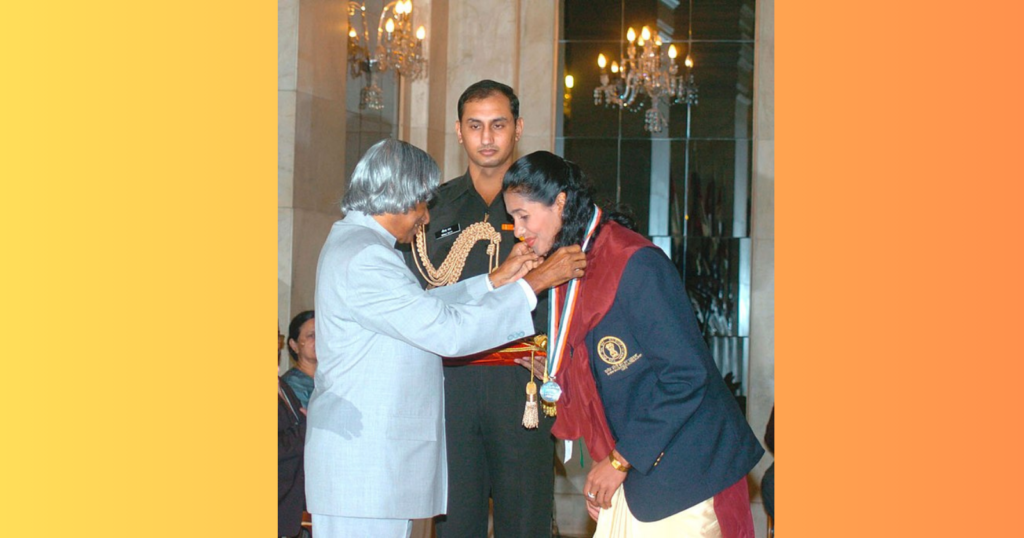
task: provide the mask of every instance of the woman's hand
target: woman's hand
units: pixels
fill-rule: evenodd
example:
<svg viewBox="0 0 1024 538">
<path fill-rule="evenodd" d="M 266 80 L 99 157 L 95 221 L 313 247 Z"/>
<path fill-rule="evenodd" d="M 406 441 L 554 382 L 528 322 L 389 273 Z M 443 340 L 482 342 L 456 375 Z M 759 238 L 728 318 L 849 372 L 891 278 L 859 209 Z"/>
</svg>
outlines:
<svg viewBox="0 0 1024 538">
<path fill-rule="evenodd" d="M 584 489 L 587 500 L 588 510 L 593 518 L 593 511 L 602 508 L 611 509 L 611 499 L 615 492 L 625 480 L 628 473 L 615 469 L 607 458 L 595 463 L 588 474 Z M 629 465 L 618 453 L 613 451 L 618 461 L 625 465 Z"/>
</svg>

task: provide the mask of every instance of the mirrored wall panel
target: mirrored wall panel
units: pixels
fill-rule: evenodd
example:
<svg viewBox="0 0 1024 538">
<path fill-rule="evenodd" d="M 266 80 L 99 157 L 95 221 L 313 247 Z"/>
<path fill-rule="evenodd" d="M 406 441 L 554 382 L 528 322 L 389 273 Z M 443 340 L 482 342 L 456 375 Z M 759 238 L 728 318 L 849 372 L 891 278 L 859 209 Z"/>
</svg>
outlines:
<svg viewBox="0 0 1024 538">
<path fill-rule="evenodd" d="M 745 398 L 748 357 L 750 254 L 749 226 L 751 170 L 754 28 L 755 0 L 562 0 L 563 20 L 559 63 L 564 99 L 556 137 L 556 152 L 578 163 L 589 176 L 603 200 L 631 208 L 641 231 L 669 253 L 680 272 L 700 326 L 717 363 L 740 399 Z M 629 84 L 621 75 L 624 67 L 649 85 Z M 645 52 L 657 54 L 658 62 L 636 60 Z"/>
</svg>

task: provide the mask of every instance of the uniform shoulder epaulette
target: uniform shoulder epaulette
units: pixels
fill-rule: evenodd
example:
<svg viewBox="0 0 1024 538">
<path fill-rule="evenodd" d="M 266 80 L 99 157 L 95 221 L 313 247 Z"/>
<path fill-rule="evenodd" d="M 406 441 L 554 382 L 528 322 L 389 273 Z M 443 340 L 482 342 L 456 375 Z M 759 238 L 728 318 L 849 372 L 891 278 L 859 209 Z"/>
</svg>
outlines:
<svg viewBox="0 0 1024 538">
<path fill-rule="evenodd" d="M 451 180 L 441 184 L 438 188 L 438 192 L 445 192 L 451 190 L 457 182 L 458 178 Z"/>
</svg>

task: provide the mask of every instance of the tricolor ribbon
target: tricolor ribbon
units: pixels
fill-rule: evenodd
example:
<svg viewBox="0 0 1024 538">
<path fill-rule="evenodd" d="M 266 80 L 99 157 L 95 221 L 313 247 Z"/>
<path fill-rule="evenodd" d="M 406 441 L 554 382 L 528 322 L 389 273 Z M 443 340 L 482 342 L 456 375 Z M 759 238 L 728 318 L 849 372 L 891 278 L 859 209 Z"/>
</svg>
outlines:
<svg viewBox="0 0 1024 538">
<path fill-rule="evenodd" d="M 558 286 L 549 290 L 549 334 L 546 370 L 548 380 L 554 380 L 560 369 L 568 333 L 575 307 L 579 291 L 579 278 L 574 278 L 569 281 L 568 286 Z M 600 208 L 595 205 L 593 215 L 591 219 L 581 248 L 585 252 L 601 218 L 602 212 Z M 558 308 L 562 298 L 564 303 L 559 316 Z M 564 288 L 565 292 L 558 292 Z"/>
</svg>

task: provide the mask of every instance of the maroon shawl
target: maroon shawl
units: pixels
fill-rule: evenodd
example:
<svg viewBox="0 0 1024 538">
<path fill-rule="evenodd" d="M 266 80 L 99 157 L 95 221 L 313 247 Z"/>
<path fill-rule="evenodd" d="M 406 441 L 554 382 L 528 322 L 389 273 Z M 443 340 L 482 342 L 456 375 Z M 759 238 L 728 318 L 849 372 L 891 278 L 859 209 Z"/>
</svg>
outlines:
<svg viewBox="0 0 1024 538">
<path fill-rule="evenodd" d="M 560 439 L 573 440 L 583 437 L 591 457 L 596 461 L 608 457 L 615 445 L 589 363 L 589 354 L 585 341 L 586 335 L 596 327 L 610 309 L 614 301 L 621 276 L 630 257 L 639 249 L 656 246 L 642 236 L 612 221 L 607 221 L 601 228 L 595 243 L 586 256 L 587 264 L 585 276 L 580 279 L 576 309 L 568 333 L 566 350 L 572 349 L 571 355 L 566 352 L 557 380 L 563 389 L 563 393 L 557 404 L 557 417 L 551 433 Z"/>
</svg>

